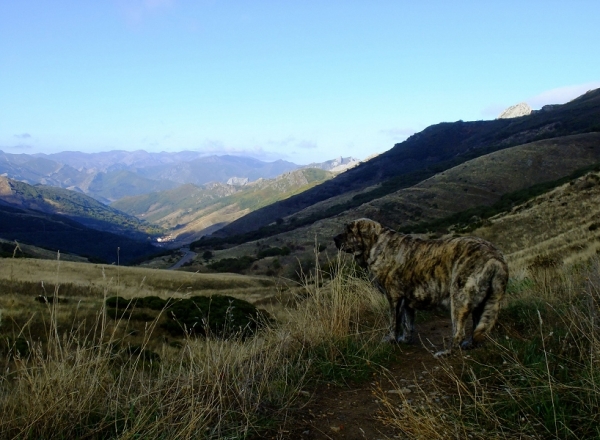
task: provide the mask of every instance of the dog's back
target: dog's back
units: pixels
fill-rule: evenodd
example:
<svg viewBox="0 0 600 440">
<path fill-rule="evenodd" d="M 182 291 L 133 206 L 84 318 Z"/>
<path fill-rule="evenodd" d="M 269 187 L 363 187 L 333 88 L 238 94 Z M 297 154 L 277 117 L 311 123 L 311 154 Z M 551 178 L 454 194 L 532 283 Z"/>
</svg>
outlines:
<svg viewBox="0 0 600 440">
<path fill-rule="evenodd" d="M 440 303 L 451 295 L 452 291 L 460 289 L 466 285 L 468 278 L 481 277 L 488 262 L 492 261 L 498 272 L 507 274 L 508 270 L 502 253 L 490 243 L 482 239 L 474 237 L 465 237 L 437 240 L 425 240 L 397 233 L 389 229 L 380 234 L 380 238 L 370 251 L 367 263 L 370 270 L 382 286 L 392 295 L 402 292 L 424 306 Z"/>
</svg>

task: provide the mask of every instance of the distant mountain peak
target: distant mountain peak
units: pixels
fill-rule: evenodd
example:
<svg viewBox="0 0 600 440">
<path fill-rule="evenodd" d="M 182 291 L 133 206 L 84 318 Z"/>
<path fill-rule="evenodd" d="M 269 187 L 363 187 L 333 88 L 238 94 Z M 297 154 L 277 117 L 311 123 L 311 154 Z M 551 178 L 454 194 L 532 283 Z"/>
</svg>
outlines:
<svg viewBox="0 0 600 440">
<path fill-rule="evenodd" d="M 316 163 L 312 163 L 302 168 L 316 168 L 337 173 L 353 167 L 359 164 L 361 160 L 351 157 L 345 157 L 347 158 L 341 156 L 324 162 Z"/>
<path fill-rule="evenodd" d="M 518 104 L 511 106 L 502 112 L 498 117 L 498 119 L 507 119 L 519 117 L 526 116 L 532 113 L 531 107 L 527 103 L 523 102 Z"/>
</svg>

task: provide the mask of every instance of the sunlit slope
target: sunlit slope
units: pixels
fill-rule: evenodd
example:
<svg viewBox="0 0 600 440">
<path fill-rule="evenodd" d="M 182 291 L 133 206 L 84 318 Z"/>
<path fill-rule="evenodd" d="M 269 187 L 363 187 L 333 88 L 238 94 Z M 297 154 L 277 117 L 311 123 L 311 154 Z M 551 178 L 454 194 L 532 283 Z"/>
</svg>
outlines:
<svg viewBox="0 0 600 440">
<path fill-rule="evenodd" d="M 340 231 L 344 224 L 356 218 L 369 217 L 391 227 L 410 231 L 410 226 L 440 218 L 482 205 L 489 206 L 498 201 L 502 196 L 541 183 L 555 180 L 600 162 L 600 133 L 590 133 L 535 142 L 492 153 L 465 163 L 441 173 L 409 188 L 401 190 L 342 213 L 330 219 L 320 220 L 296 230 L 279 234 L 270 238 L 261 238 L 262 244 L 295 243 L 308 248 L 313 245 L 316 237 L 319 242 L 331 244 L 332 237 Z M 293 217 L 284 218 L 285 222 L 297 222 L 314 215 L 312 210 L 326 209 L 326 206 L 316 206 Z M 249 251 L 252 244 L 238 246 Z M 202 240 L 197 245 L 202 246 Z"/>
<path fill-rule="evenodd" d="M 112 204 L 113 207 L 158 225 L 167 230 L 180 241 L 191 241 L 206 233 L 212 228 L 223 226 L 248 213 L 308 189 L 332 177 L 333 173 L 318 169 L 313 168 L 288 172 L 274 179 L 262 179 L 243 186 L 237 186 L 215 183 L 200 187 L 189 184 L 172 190 L 149 194 L 142 196 L 125 198 Z"/>
<path fill-rule="evenodd" d="M 527 266 L 541 257 L 550 264 L 567 263 L 580 260 L 585 260 L 600 253 L 600 172 L 590 172 L 584 176 L 560 186 L 549 192 L 517 206 L 509 212 L 493 217 L 485 222 L 485 226 L 476 229 L 470 233 L 486 238 L 494 242 L 506 253 L 509 260 L 516 266 Z"/>
<path fill-rule="evenodd" d="M 468 121 L 444 122 L 430 126 L 384 153 L 306 192 L 258 210 L 236 221 L 219 231 L 218 236 L 231 236 L 256 230 L 273 222 L 276 218 L 293 216 L 304 209 L 330 199 L 330 209 L 321 211 L 317 217 L 324 220 L 348 209 L 414 185 L 427 178 L 465 162 L 492 152 L 539 140 L 600 131 L 600 88 L 589 92 L 563 105 L 548 106 L 527 116 L 511 119 L 499 119 L 488 121 Z M 334 198 L 356 191 L 363 193 L 351 199 L 351 203 L 346 199 L 339 205 Z M 292 225 L 276 231 L 289 230 L 303 225 Z"/>
</svg>

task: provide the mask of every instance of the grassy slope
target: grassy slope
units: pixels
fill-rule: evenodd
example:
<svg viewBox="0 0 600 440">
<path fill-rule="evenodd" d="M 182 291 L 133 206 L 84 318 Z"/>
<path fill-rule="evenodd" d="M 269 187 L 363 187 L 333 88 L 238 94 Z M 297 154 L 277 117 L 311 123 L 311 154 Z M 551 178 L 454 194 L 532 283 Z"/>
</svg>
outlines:
<svg viewBox="0 0 600 440">
<path fill-rule="evenodd" d="M 104 287 L 109 289 L 109 295 L 120 295 L 128 297 L 153 295 L 170 296 L 207 295 L 217 293 L 231 295 L 252 301 L 258 298 L 262 299 L 266 296 L 276 294 L 277 281 L 271 278 L 242 276 L 234 274 L 198 274 L 187 272 L 131 267 L 118 267 L 114 265 L 107 266 L 88 263 L 24 259 L 3 259 L 0 268 L 0 280 L 9 280 L 37 285 L 43 282 L 54 283 L 58 280 L 65 288 L 81 291 L 80 296 L 84 297 L 89 295 L 93 301 L 101 300 Z M 43 292 L 38 292 L 32 291 L 31 296 Z"/>
<path fill-rule="evenodd" d="M 532 263 L 538 256 L 542 256 L 550 261 L 570 263 L 574 261 L 583 260 L 600 253 L 600 172 L 591 172 L 585 175 L 515 207 L 509 212 L 497 215 L 488 220 L 485 225 L 474 230 L 472 234 L 485 238 L 497 244 L 506 254 L 513 265 L 525 267 Z"/>
<path fill-rule="evenodd" d="M 541 182 L 551 181 L 570 174 L 574 171 L 600 162 L 600 133 L 587 134 L 536 142 L 496 152 L 476 159 L 439 174 L 412 187 L 404 189 L 330 219 L 318 221 L 308 226 L 260 240 L 262 245 L 280 246 L 284 243 L 296 250 L 286 259 L 304 258 L 310 253 L 316 238 L 319 242 L 331 246 L 332 237 L 338 233 L 346 222 L 356 218 L 369 217 L 376 219 L 392 227 L 405 229 L 422 221 L 445 217 L 451 214 L 482 205 L 491 205 L 500 199 L 503 194 L 519 190 Z M 250 242 L 215 254 L 219 257 L 250 255 L 256 253 L 256 243 Z M 293 220 L 286 218 L 286 223 Z M 306 215 L 311 216 L 310 210 Z"/>
</svg>

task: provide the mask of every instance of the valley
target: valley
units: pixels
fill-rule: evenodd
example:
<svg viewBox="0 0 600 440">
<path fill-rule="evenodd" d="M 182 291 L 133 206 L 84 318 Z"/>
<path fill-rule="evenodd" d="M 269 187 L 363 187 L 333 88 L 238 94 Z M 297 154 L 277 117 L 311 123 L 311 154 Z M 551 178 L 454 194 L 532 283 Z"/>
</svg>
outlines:
<svg viewBox="0 0 600 440">
<path fill-rule="evenodd" d="M 174 438 L 440 438 L 574 438 L 591 438 L 597 433 L 600 396 L 597 370 L 600 263 L 600 89 L 566 104 L 511 119 L 437 124 L 376 157 L 340 172 L 317 167 L 278 171 L 287 164 L 272 164 L 273 177 L 223 181 L 206 184 L 190 183 L 120 197 L 109 205 L 75 190 L 30 184 L 13 177 L 0 177 L 0 363 L 0 433 L 5 437 Z M 484 346 L 437 360 L 431 354 L 447 345 L 450 325 L 447 309 L 439 308 L 417 312 L 417 341 L 412 345 L 382 343 L 388 328 L 388 303 L 365 274 L 347 254 L 339 253 L 331 240 L 348 221 L 369 217 L 402 232 L 429 238 L 472 235 L 492 241 L 506 256 L 511 276 L 498 322 Z M 137 152 L 116 155 L 133 166 L 147 159 L 164 176 L 186 175 L 188 168 Z M 69 168 L 96 166 L 109 176 L 112 158 L 68 154 Z M 192 163 L 195 157 L 186 151 L 180 155 Z"/>
</svg>

